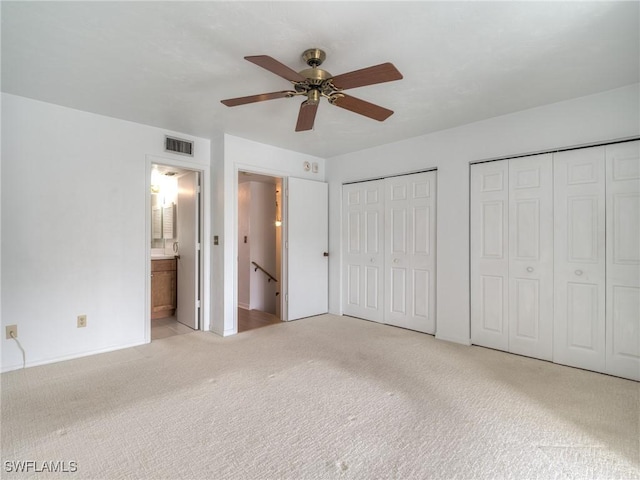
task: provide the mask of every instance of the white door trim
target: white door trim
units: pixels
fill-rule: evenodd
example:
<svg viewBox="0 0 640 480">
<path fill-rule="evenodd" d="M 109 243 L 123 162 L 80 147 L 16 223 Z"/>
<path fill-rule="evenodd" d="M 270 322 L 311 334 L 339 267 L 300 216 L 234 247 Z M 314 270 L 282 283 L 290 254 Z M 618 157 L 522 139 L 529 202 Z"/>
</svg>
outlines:
<svg viewBox="0 0 640 480">
<path fill-rule="evenodd" d="M 178 167 L 200 172 L 201 190 L 200 200 L 201 244 L 200 270 L 201 274 L 201 296 L 202 320 L 200 330 L 211 331 L 211 247 L 207 239 L 211 238 L 211 193 L 210 166 L 184 160 L 148 154 L 145 158 L 145 220 L 144 224 L 145 232 L 145 311 L 144 339 L 146 344 L 151 341 L 151 225 L 151 217 L 149 213 L 151 208 L 151 197 L 150 193 L 152 164 L 159 164 Z"/>
<path fill-rule="evenodd" d="M 240 163 L 235 163 L 233 173 L 234 177 L 233 188 L 233 201 L 232 208 L 233 226 L 231 244 L 234 259 L 232 276 L 233 306 L 232 310 L 233 320 L 233 324 L 232 329 L 223 331 L 225 336 L 238 334 L 238 251 L 237 247 L 238 243 L 238 177 L 240 171 L 268 176 L 281 178 L 282 180 L 281 211 L 282 230 L 281 257 L 281 277 L 278 282 L 281 282 L 281 290 L 279 295 L 281 318 L 282 321 L 287 321 L 288 317 L 287 304 L 285 300 L 287 296 L 287 264 L 288 258 L 286 252 L 285 243 L 288 231 L 287 228 L 288 224 L 286 215 L 288 202 L 286 191 L 288 187 L 287 183 L 289 175 L 288 173 L 272 169 L 265 169 L 252 165 L 248 165 Z"/>
</svg>

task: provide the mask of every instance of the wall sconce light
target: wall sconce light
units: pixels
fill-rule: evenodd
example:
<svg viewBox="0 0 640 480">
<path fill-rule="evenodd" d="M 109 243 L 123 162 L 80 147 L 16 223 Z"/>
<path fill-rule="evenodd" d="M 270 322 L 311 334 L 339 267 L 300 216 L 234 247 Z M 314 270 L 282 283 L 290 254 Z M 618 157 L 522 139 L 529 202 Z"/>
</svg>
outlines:
<svg viewBox="0 0 640 480">
<path fill-rule="evenodd" d="M 276 190 L 276 216 L 275 225 L 276 227 L 280 227 L 282 224 L 280 217 L 279 207 L 278 202 L 278 198 L 279 190 Z"/>
</svg>

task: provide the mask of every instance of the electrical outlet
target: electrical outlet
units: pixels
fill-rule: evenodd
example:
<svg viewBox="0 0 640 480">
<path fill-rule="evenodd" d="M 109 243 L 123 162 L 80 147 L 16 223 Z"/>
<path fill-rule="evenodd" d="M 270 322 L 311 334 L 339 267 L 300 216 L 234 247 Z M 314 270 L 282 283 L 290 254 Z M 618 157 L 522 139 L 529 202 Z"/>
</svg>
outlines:
<svg viewBox="0 0 640 480">
<path fill-rule="evenodd" d="M 79 328 L 86 327 L 87 325 L 87 316 L 85 315 L 78 315 L 77 320 L 77 327 Z"/>
<path fill-rule="evenodd" d="M 17 325 L 8 325 L 10 326 L 6 326 L 6 339 L 17 338 L 18 334 L 17 327 Z"/>
</svg>

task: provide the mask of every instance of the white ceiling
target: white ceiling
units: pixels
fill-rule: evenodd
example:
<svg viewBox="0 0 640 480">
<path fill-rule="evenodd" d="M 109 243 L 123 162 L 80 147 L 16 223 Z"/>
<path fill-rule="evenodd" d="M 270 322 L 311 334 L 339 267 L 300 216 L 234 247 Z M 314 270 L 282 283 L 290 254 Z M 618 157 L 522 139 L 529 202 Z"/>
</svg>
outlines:
<svg viewBox="0 0 640 480">
<path fill-rule="evenodd" d="M 2 2 L 2 91 L 207 138 L 222 132 L 326 158 L 544 104 L 582 96 L 638 82 L 640 69 L 639 2 L 159 2 Z M 405 75 L 403 80 L 351 90 L 347 93 L 396 111 L 389 119 L 381 123 L 322 102 L 313 131 L 294 133 L 301 96 L 229 108 L 219 103 L 222 99 L 290 89 L 287 81 L 243 59 L 247 55 L 268 54 L 297 71 L 306 68 L 299 55 L 309 47 L 321 47 L 328 55 L 323 67 L 334 75 L 390 61 Z"/>
</svg>

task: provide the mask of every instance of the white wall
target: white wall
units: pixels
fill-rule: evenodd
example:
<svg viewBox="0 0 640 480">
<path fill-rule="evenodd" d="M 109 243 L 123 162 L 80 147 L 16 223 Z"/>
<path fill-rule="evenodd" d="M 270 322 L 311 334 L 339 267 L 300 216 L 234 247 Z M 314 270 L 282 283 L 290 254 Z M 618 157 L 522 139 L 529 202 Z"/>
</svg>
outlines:
<svg viewBox="0 0 640 480">
<path fill-rule="evenodd" d="M 330 312 L 340 314 L 342 298 L 340 249 L 341 227 L 341 185 L 345 182 L 380 177 L 432 168 L 438 168 L 437 243 L 437 337 L 460 343 L 470 343 L 469 312 L 469 164 L 475 161 L 531 153 L 559 148 L 631 137 L 640 134 L 639 111 L 640 101 L 639 84 L 499 117 L 383 146 L 327 159 L 327 178 L 330 184 Z"/>
<path fill-rule="evenodd" d="M 34 365 L 143 343 L 145 339 L 146 240 L 147 200 L 146 156 L 150 154 L 156 158 L 181 159 L 185 157 L 163 152 L 164 134 L 169 133 L 195 141 L 193 162 L 208 166 L 211 158 L 210 141 L 2 93 L 2 298 L 2 325 L 17 324 L 19 339 L 26 352 L 27 365 Z M 22 367 L 22 358 L 15 342 L 4 339 L 2 335 L 2 371 Z M 75 320 L 78 314 L 87 314 L 87 328 L 77 329 Z"/>
<path fill-rule="evenodd" d="M 271 146 L 225 134 L 223 147 L 212 141 L 212 170 L 214 188 L 219 188 L 214 197 L 213 206 L 213 227 L 212 235 L 219 235 L 220 245 L 213 250 L 213 270 L 214 274 L 212 330 L 222 335 L 229 335 L 237 332 L 235 305 L 237 301 L 236 294 L 236 284 L 237 240 L 236 236 L 237 216 L 237 199 L 238 191 L 237 174 L 238 170 L 267 174 L 272 176 L 308 178 L 320 181 L 325 181 L 325 159 Z M 302 166 L 305 161 L 318 162 L 318 173 L 306 172 Z M 220 163 L 220 156 L 225 159 Z"/>
<path fill-rule="evenodd" d="M 275 276 L 276 268 L 276 238 L 275 215 L 276 211 L 275 204 L 275 185 L 261 182 L 250 182 L 251 193 L 250 234 L 249 240 L 251 255 L 250 261 L 254 261 L 268 272 Z M 269 280 L 263 271 L 257 270 L 251 265 L 250 271 L 251 285 L 251 308 L 274 314 L 276 313 L 276 298 L 277 284 Z"/>
</svg>

